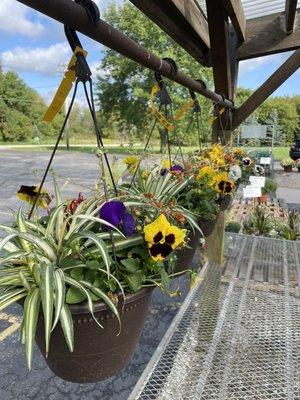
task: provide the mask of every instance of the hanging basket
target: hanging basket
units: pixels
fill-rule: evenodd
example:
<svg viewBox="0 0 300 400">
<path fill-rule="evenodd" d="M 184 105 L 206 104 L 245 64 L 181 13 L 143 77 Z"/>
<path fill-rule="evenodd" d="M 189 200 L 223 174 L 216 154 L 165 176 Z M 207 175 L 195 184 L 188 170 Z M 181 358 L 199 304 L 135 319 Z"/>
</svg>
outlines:
<svg viewBox="0 0 300 400">
<path fill-rule="evenodd" d="M 232 197 L 228 195 L 226 196 L 222 196 L 218 201 L 218 203 L 220 207 L 220 211 L 226 211 L 230 206 L 232 202 Z"/>
<path fill-rule="evenodd" d="M 67 381 L 79 383 L 89 383 L 104 380 L 118 373 L 124 368 L 131 358 L 138 343 L 147 313 L 152 291 L 148 289 L 142 289 L 137 293 L 127 295 L 122 309 L 122 299 L 120 299 L 121 304 L 119 308 L 121 323 L 121 332 L 118 336 L 119 326 L 114 314 L 101 302 L 95 304 L 94 314 L 104 329 L 100 328 L 94 320 L 85 304 L 71 305 L 70 309 L 74 323 L 74 352 L 70 352 L 67 346 L 61 326 L 58 324 L 51 335 L 50 350 L 47 359 L 45 355 L 44 322 L 41 315 L 39 319 L 36 334 L 36 341 L 51 371 L 59 377 Z"/>
<path fill-rule="evenodd" d="M 174 272 L 176 273 L 184 271 L 184 270 L 192 268 L 192 262 L 198 246 L 201 235 L 199 231 L 195 229 L 194 233 L 193 231 L 189 231 L 188 238 L 189 239 L 188 244 L 189 247 L 182 248 L 181 250 L 177 251 L 177 260 L 175 266 Z"/>
<path fill-rule="evenodd" d="M 217 220 L 217 219 L 212 220 L 208 220 L 202 219 L 203 220 L 198 220 L 198 224 L 201 229 L 203 233 L 204 237 L 207 237 L 211 235 L 215 227 Z"/>
</svg>

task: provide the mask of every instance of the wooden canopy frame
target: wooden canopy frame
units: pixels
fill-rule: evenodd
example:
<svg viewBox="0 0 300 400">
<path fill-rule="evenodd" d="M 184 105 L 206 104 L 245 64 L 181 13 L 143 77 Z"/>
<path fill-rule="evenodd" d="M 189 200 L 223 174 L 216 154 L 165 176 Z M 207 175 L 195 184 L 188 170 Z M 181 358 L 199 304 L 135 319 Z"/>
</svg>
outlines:
<svg viewBox="0 0 300 400">
<path fill-rule="evenodd" d="M 92 26 L 83 8 L 71 0 L 17 0 L 71 27 L 146 67 L 154 70 L 184 86 L 213 100 L 216 105 L 216 114 L 220 105 L 226 108 L 221 118 L 216 118 L 213 127 L 212 138 L 213 142 L 230 140 L 231 132 L 236 128 L 300 67 L 300 10 L 297 6 L 297 0 L 286 0 L 284 12 L 246 20 L 241 0 L 206 0 L 207 17 L 195 0 L 129 0 L 161 28 L 199 63 L 213 69 L 215 92 L 209 91 L 203 82 L 196 81 L 179 71 L 175 74 L 167 63 L 101 20 L 96 26 Z M 295 50 L 288 60 L 237 109 L 233 105 L 236 89 L 239 61 L 278 53 Z M 221 264 L 224 230 L 224 213 L 221 213 L 214 236 L 210 239 L 212 243 L 210 260 Z"/>
</svg>

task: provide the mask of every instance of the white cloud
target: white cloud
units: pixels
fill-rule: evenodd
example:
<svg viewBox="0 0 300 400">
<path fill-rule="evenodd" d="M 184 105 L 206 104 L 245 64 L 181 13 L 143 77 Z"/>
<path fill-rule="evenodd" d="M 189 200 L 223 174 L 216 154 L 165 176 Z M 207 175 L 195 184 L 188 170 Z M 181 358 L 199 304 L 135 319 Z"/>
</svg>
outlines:
<svg viewBox="0 0 300 400">
<path fill-rule="evenodd" d="M 44 31 L 44 27 L 37 19 L 33 20 L 29 17 L 30 12 L 30 8 L 27 7 L 14 0 L 1 0 L 0 5 L 0 30 L 6 32 L 13 34 L 20 34 L 25 35 L 32 38 L 40 36 Z"/>
<path fill-rule="evenodd" d="M 280 65 L 290 54 L 290 52 L 286 53 L 274 54 L 273 55 L 265 56 L 243 61 L 240 62 L 239 66 L 239 70 L 240 74 L 245 74 L 249 72 L 257 70 L 262 70 L 263 66 L 276 65 Z"/>
<path fill-rule="evenodd" d="M 35 72 L 47 75 L 52 75 L 57 74 L 57 70 L 59 65 L 68 63 L 71 53 L 69 47 L 66 43 L 58 43 L 46 48 L 26 48 L 18 47 L 12 50 L 6 51 L 1 54 L 1 62 L 4 68 L 18 72 Z"/>
</svg>

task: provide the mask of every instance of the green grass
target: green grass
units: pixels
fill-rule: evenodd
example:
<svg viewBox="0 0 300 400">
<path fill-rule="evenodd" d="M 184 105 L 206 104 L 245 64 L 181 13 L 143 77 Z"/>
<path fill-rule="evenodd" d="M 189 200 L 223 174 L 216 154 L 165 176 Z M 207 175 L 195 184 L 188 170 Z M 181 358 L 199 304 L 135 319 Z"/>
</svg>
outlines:
<svg viewBox="0 0 300 400">
<path fill-rule="evenodd" d="M 111 140 L 105 139 L 105 142 L 107 153 L 112 154 L 143 154 L 143 145 L 139 145 L 132 147 L 116 145 L 116 143 Z M 46 144 L 42 146 L 36 145 L 33 147 L 26 147 L 26 144 L 21 144 L 19 143 L 11 144 L 12 143 L 0 145 L 8 148 L 13 145 L 19 146 L 11 149 L 15 151 L 42 152 L 50 152 L 53 148 L 53 144 Z M 96 146 L 91 144 L 88 142 L 81 146 L 74 146 L 75 143 L 71 143 L 70 147 L 70 151 L 82 152 L 87 153 L 94 153 L 96 149 Z M 289 156 L 290 147 L 274 147 L 273 152 L 275 160 L 280 160 L 284 158 Z M 192 152 L 197 150 L 198 146 L 187 146 L 182 148 L 183 153 L 187 153 Z M 150 154 L 159 154 L 159 145 L 151 147 L 147 153 Z M 268 147 L 249 147 L 244 149 L 248 151 L 257 149 L 262 150 L 268 150 Z M 64 143 L 59 147 L 59 151 L 67 151 L 66 147 Z"/>
</svg>

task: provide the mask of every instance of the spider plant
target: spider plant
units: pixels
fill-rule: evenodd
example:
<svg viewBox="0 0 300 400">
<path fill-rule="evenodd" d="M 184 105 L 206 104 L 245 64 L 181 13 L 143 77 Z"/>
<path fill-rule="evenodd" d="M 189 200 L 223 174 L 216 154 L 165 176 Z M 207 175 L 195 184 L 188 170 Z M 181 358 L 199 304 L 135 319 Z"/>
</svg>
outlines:
<svg viewBox="0 0 300 400">
<path fill-rule="evenodd" d="M 157 208 L 147 208 L 147 198 L 133 188 L 127 190 L 132 198 L 125 197 L 125 201 L 116 200 L 106 201 L 98 195 L 85 200 L 75 201 L 76 205 L 74 210 L 74 201 L 63 203 L 59 189 L 54 179 L 54 187 L 56 204 L 48 216 L 40 217 L 36 215 L 31 221 L 21 209 L 16 213 L 13 225 L 0 225 L 0 229 L 8 234 L 0 242 L 0 250 L 3 254 L 0 258 L 0 311 L 17 302 L 23 305 L 23 320 L 21 328 L 21 337 L 26 349 L 27 366 L 31 369 L 33 347 L 39 316 L 43 316 L 45 337 L 45 355 L 49 353 L 51 334 L 59 322 L 69 349 L 72 353 L 74 346 L 74 330 L 70 304 L 85 302 L 96 324 L 102 327 L 94 315 L 94 301 L 103 301 L 121 324 L 118 308 L 119 295 L 124 298 L 127 292 L 136 292 L 144 286 L 158 286 L 168 292 L 169 277 L 164 261 L 167 257 L 172 261 L 173 251 L 176 247 L 184 244 L 185 231 L 176 227 L 173 220 L 171 225 Z M 160 182 L 161 186 L 151 189 L 162 202 L 170 201 L 171 196 L 182 190 L 186 182 L 171 182 L 167 175 Z M 134 229 L 126 238 L 124 222 L 117 224 L 111 222 L 107 216 L 108 209 L 113 221 L 117 213 L 111 210 L 115 207 L 122 209 L 124 219 L 130 217 L 131 225 L 134 217 L 126 211 L 138 208 L 140 229 Z M 151 233 L 154 227 L 150 229 L 148 242 L 142 230 L 153 223 L 156 229 L 172 236 L 173 242 L 157 244 L 153 241 Z M 151 253 L 155 248 L 168 250 L 168 254 L 162 257 L 158 251 L 154 257 Z M 185 213 L 192 226 L 198 227 L 190 213 Z M 175 210 L 183 211 L 178 205 Z"/>
<path fill-rule="evenodd" d="M 87 301 L 88 308 L 96 323 L 101 327 L 100 323 L 95 319 L 93 300 L 103 300 L 120 322 L 119 313 L 115 303 L 108 294 L 108 290 L 103 290 L 106 286 L 114 287 L 117 292 L 124 294 L 123 286 L 111 270 L 112 260 L 111 233 L 114 237 L 116 252 L 142 244 L 144 238 L 139 234 L 126 238 L 121 231 L 106 221 L 98 217 L 101 206 L 98 199 L 92 198 L 79 204 L 74 214 L 66 216 L 64 209 L 65 205 L 62 201 L 56 182 L 54 181 L 56 204 L 47 218 L 36 218 L 31 221 L 20 209 L 16 214 L 13 226 L 0 225 L 0 229 L 6 231 L 7 235 L 0 241 L 0 250 L 3 254 L 0 259 L 0 311 L 17 302 L 22 304 L 24 312 L 21 330 L 22 341 L 26 348 L 27 366 L 31 369 L 33 346 L 39 313 L 43 314 L 45 334 L 46 356 L 49 351 L 51 333 L 60 321 L 69 350 L 72 352 L 74 347 L 74 332 L 73 323 L 68 302 L 73 303 L 79 299 Z M 105 283 L 96 284 L 91 273 L 95 268 Z M 99 232 L 99 227 L 109 228 L 112 232 Z"/>
<path fill-rule="evenodd" d="M 126 199 L 125 204 L 128 206 L 137 206 L 143 209 L 148 207 L 152 208 L 156 206 L 161 207 L 166 207 L 170 206 L 174 215 L 183 215 L 185 220 L 189 224 L 193 231 L 196 229 L 202 233 L 197 223 L 197 214 L 185 208 L 176 200 L 180 194 L 184 193 L 184 192 L 194 179 L 193 175 L 180 179 L 174 178 L 174 175 L 168 171 L 161 172 L 161 166 L 156 166 L 150 171 L 144 171 L 140 168 L 137 172 L 133 183 L 125 183 L 120 186 L 120 190 L 126 193 L 125 197 Z"/>
</svg>

